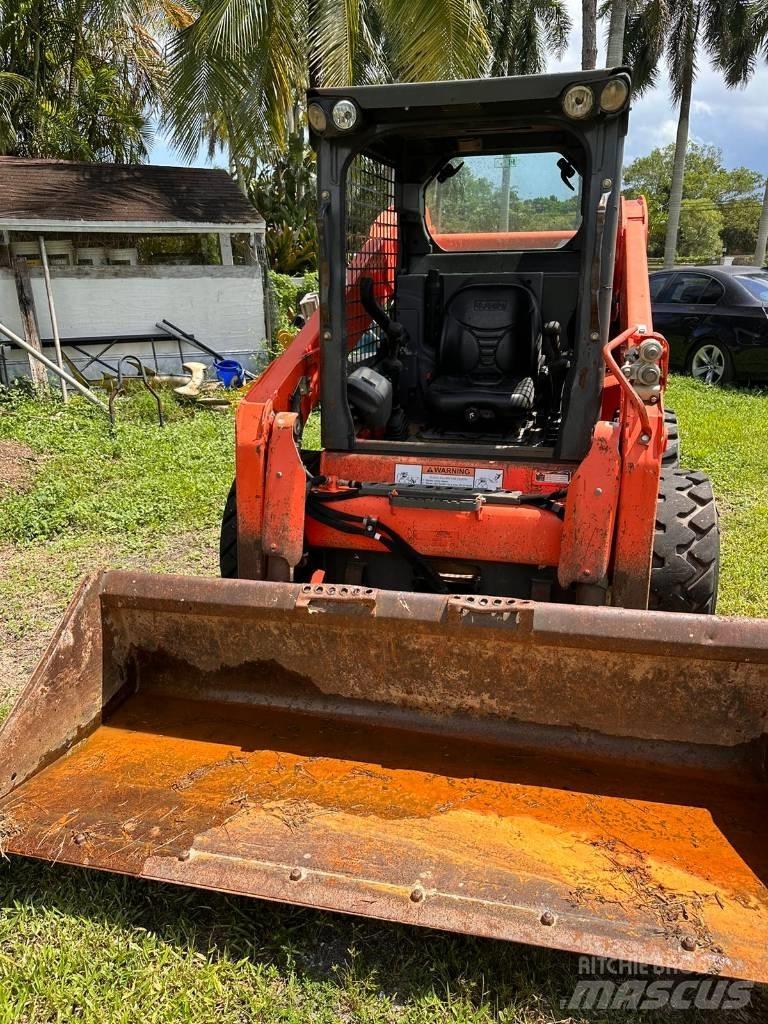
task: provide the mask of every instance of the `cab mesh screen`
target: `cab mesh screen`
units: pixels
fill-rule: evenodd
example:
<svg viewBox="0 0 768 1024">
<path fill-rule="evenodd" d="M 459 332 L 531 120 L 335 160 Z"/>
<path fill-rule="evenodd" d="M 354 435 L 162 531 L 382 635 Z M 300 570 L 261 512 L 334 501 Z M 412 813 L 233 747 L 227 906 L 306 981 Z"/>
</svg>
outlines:
<svg viewBox="0 0 768 1024">
<path fill-rule="evenodd" d="M 386 310 L 393 296 L 397 250 L 397 231 L 395 207 L 395 175 L 394 168 L 373 157 L 361 153 L 354 157 L 347 171 L 346 192 L 346 339 L 350 362 L 358 366 L 377 354 L 382 333 L 360 303 L 360 281 L 367 276 L 374 281 L 374 294 L 378 304 Z"/>
</svg>

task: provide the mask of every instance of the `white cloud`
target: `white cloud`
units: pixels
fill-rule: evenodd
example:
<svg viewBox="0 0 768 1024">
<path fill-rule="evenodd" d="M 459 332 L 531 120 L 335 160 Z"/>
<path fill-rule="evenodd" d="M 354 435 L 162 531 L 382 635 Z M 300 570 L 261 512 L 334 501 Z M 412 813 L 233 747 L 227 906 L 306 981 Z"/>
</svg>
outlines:
<svg viewBox="0 0 768 1024">
<path fill-rule="evenodd" d="M 701 114 L 707 116 L 712 116 L 714 113 L 712 106 L 708 103 L 702 100 L 693 99 L 691 104 L 692 112 L 695 114 Z"/>
</svg>

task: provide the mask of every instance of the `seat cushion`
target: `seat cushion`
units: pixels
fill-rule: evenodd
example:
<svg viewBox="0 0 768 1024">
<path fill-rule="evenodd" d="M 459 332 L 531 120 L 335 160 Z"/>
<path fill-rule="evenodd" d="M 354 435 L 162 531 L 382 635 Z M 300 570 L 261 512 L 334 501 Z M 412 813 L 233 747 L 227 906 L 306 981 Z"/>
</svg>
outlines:
<svg viewBox="0 0 768 1024">
<path fill-rule="evenodd" d="M 443 416 L 459 417 L 469 424 L 482 420 L 518 418 L 531 412 L 533 408 L 535 391 L 532 377 L 503 378 L 490 385 L 479 384 L 468 378 L 444 375 L 435 378 L 431 383 L 427 393 L 428 400 L 433 409 Z"/>
<path fill-rule="evenodd" d="M 437 363 L 433 379 L 426 384 L 425 395 L 428 406 L 442 418 L 450 418 L 469 424 L 522 417 L 532 411 L 535 398 L 534 377 L 537 371 L 540 348 L 540 315 L 533 294 L 522 285 L 478 284 L 459 289 L 446 304 Z"/>
</svg>

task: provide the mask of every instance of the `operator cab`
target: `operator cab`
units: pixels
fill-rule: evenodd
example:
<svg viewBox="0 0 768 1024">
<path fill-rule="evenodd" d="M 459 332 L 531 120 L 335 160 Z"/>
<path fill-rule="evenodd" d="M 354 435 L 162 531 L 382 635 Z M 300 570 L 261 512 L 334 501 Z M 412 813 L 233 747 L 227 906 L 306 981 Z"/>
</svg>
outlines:
<svg viewBox="0 0 768 1024">
<path fill-rule="evenodd" d="M 626 131 L 629 83 L 625 70 L 463 82 L 459 91 L 450 82 L 310 91 L 308 113 L 318 159 L 323 415 L 323 444 L 328 450 L 432 451 L 437 455 L 470 451 L 479 456 L 580 458 L 586 449 L 599 404 L 602 379 L 601 344 L 608 338 L 622 142 Z"/>
</svg>

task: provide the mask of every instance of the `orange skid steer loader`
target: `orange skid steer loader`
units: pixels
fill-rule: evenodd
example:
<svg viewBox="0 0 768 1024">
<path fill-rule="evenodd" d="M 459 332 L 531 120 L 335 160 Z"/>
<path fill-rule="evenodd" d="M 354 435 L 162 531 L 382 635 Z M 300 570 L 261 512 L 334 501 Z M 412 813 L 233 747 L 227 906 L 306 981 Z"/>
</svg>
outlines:
<svg viewBox="0 0 768 1024">
<path fill-rule="evenodd" d="M 221 580 L 108 572 L 84 583 L 0 735 L 0 837 L 7 852 L 155 879 L 445 929 L 768 982 L 767 623 L 715 617 L 719 527 L 708 478 L 678 467 L 664 407 L 668 346 L 652 329 L 645 253 L 647 226 L 645 202 L 620 199 L 621 152 L 628 119 L 630 77 L 620 69 L 523 78 L 312 91 L 307 113 L 317 154 L 321 309 L 251 388 L 237 411 L 237 477 L 222 522 Z M 301 446 L 306 423 L 321 408 L 322 450 Z"/>
</svg>

